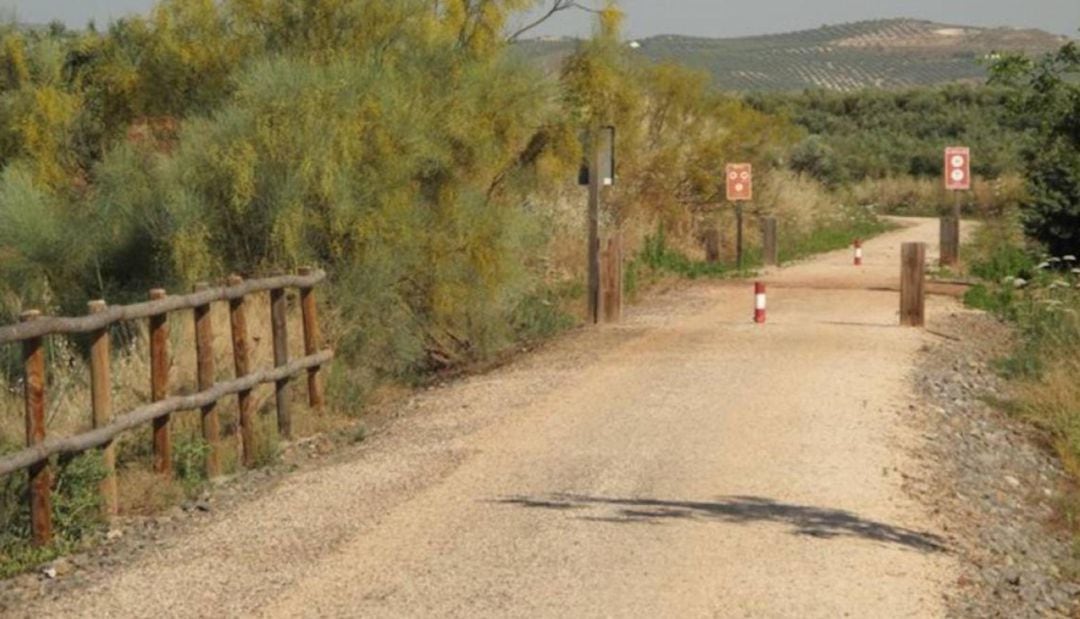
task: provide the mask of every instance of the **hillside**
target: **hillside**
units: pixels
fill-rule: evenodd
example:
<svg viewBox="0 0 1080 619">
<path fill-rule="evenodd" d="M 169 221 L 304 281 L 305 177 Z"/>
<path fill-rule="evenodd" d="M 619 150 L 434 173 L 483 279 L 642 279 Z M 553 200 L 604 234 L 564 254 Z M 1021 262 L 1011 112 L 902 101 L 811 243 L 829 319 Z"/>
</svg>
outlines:
<svg viewBox="0 0 1080 619">
<path fill-rule="evenodd" d="M 720 88 L 742 91 L 790 91 L 816 88 L 851 90 L 868 87 L 891 88 L 959 82 L 983 81 L 987 73 L 981 61 L 995 52 L 1014 51 L 1041 53 L 1057 49 L 1069 39 L 1038 30 L 957 26 L 910 19 L 893 19 L 824 26 L 818 29 L 771 35 L 718 39 L 664 35 L 631 42 L 644 57 L 654 61 L 672 61 L 711 72 Z M 529 40 L 521 44 L 528 57 L 550 66 L 575 47 L 575 40 Z"/>
</svg>

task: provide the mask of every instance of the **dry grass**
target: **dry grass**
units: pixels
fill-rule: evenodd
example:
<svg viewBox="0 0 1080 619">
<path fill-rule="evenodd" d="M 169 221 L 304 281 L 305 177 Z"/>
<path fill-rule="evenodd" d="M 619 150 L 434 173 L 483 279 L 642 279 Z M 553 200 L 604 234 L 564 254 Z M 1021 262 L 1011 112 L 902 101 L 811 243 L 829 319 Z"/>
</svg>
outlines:
<svg viewBox="0 0 1080 619">
<path fill-rule="evenodd" d="M 782 229 L 787 230 L 789 234 L 799 235 L 809 233 L 812 229 L 833 218 L 842 216 L 837 206 L 837 197 L 826 190 L 819 182 L 805 175 L 799 175 L 782 169 L 769 174 L 758 193 L 758 199 L 764 211 L 776 217 Z"/>
<path fill-rule="evenodd" d="M 1025 416 L 1041 425 L 1051 428 L 1055 437 L 1056 446 L 1070 472 L 1076 477 L 1080 477 L 1080 359 L 1071 355 L 1064 355 L 1046 363 L 1046 367 L 1039 379 L 1023 382 L 1017 389 L 1018 400 Z"/>
<path fill-rule="evenodd" d="M 865 206 L 873 206 L 881 213 L 904 215 L 921 215 L 934 216 L 951 213 L 955 200 L 959 199 L 964 213 L 985 218 L 994 216 L 1013 208 L 1024 198 L 1024 179 L 1015 173 L 991 180 L 975 177 L 971 191 L 958 193 L 945 190 L 940 179 L 904 176 L 881 179 L 868 179 L 849 187 L 849 198 L 852 203 Z"/>
</svg>

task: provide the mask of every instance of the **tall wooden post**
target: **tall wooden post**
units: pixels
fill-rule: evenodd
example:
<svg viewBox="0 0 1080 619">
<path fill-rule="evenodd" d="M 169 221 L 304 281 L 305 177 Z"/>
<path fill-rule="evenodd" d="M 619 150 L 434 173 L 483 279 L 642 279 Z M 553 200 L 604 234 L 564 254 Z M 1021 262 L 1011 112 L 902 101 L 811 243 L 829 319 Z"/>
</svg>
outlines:
<svg viewBox="0 0 1080 619">
<path fill-rule="evenodd" d="M 900 306 L 900 325 L 905 326 L 923 327 L 925 323 L 925 283 L 924 279 L 925 261 L 925 251 L 926 247 L 924 243 L 904 243 L 902 246 L 901 265 Z"/>
<path fill-rule="evenodd" d="M 599 227 L 599 218 L 602 187 L 602 157 L 599 136 L 593 139 L 592 152 L 589 174 L 589 192 L 587 221 L 588 229 L 588 265 L 588 311 L 590 323 L 597 324 L 600 320 L 600 271 L 599 256 L 600 250 Z"/>
<path fill-rule="evenodd" d="M 283 289 L 270 290 L 274 361 L 276 368 L 288 364 L 287 306 L 285 293 Z M 291 418 L 288 399 L 288 379 L 283 379 L 275 382 L 275 393 L 277 417 L 279 435 L 286 439 L 290 439 L 292 435 Z"/>
<path fill-rule="evenodd" d="M 166 312 L 150 318 L 151 394 L 151 399 L 155 402 L 163 400 L 167 397 L 169 380 L 170 360 L 168 346 L 169 339 L 168 316 Z M 171 475 L 172 469 L 170 427 L 170 416 L 166 415 L 153 420 L 153 465 L 156 472 L 166 475 Z M 149 294 L 150 300 L 160 300 L 166 298 L 166 291 L 162 289 L 152 289 Z"/>
<path fill-rule="evenodd" d="M 736 264 L 738 270 L 742 270 L 744 263 L 744 244 L 743 233 L 744 227 L 743 206 L 741 202 L 736 202 Z"/>
<path fill-rule="evenodd" d="M 25 372 L 25 415 L 26 443 L 29 448 L 44 442 L 46 434 L 45 419 L 45 354 L 42 337 L 37 337 L 23 341 L 23 353 Z M 52 480 L 48 460 L 33 464 L 29 469 L 29 495 L 32 543 L 36 546 L 48 545 L 52 540 L 51 500 L 50 496 Z M 40 318 L 40 311 L 27 311 L 21 315 L 21 321 L 28 322 Z"/>
<path fill-rule="evenodd" d="M 195 332 L 196 336 L 197 386 L 200 392 L 212 389 L 215 382 L 215 367 L 213 349 L 213 331 L 211 305 L 206 304 L 194 307 Z M 205 461 L 205 469 L 208 480 L 220 477 L 221 468 L 220 422 L 216 400 L 201 408 L 201 423 L 203 439 L 209 447 Z M 198 283 L 194 288 L 194 292 L 202 292 L 210 289 L 206 283 Z"/>
<path fill-rule="evenodd" d="M 622 265 L 621 240 L 617 234 L 608 240 L 607 246 L 602 253 L 602 314 L 604 322 L 611 323 L 619 322 L 621 318 L 622 304 Z"/>
<path fill-rule="evenodd" d="M 246 376 L 250 371 L 246 317 L 244 297 L 230 300 L 230 322 L 235 374 L 236 378 Z M 255 467 L 255 449 L 254 404 L 250 391 L 243 391 L 238 394 L 238 410 L 240 445 L 243 465 L 248 468 Z M 228 278 L 228 285 L 232 287 L 241 285 L 244 279 L 237 275 L 233 275 Z"/>
<path fill-rule="evenodd" d="M 317 353 L 321 344 L 321 334 L 318 321 L 317 304 L 313 287 L 300 289 L 305 355 L 309 356 Z M 325 402 L 324 391 L 319 373 L 320 367 L 309 368 L 307 375 L 309 406 L 317 411 L 323 410 Z M 299 275 L 306 276 L 313 274 L 313 269 L 309 267 L 303 267 L 299 269 Z"/>
<path fill-rule="evenodd" d="M 90 362 L 93 428 L 100 428 L 110 423 L 113 418 L 111 394 L 110 339 L 108 326 L 91 334 Z M 111 520 L 118 515 L 118 500 L 117 479 L 115 470 L 116 460 L 115 445 L 110 441 L 102 447 L 102 463 L 105 475 L 100 484 L 100 492 L 102 499 L 102 513 L 106 520 Z M 107 304 L 103 299 L 88 303 L 89 314 L 97 314 L 107 310 Z"/>
<path fill-rule="evenodd" d="M 777 231 L 777 220 L 773 217 L 767 217 L 762 221 L 763 243 L 763 261 L 766 266 L 775 266 L 779 264 L 778 254 Z"/>
</svg>

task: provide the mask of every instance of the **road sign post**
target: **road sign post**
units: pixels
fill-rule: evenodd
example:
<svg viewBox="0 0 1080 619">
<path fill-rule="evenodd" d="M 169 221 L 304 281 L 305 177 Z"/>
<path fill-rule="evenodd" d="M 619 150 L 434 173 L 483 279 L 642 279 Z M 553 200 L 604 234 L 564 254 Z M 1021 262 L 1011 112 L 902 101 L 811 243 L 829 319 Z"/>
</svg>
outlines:
<svg viewBox="0 0 1080 619">
<path fill-rule="evenodd" d="M 752 200 L 753 192 L 752 165 L 748 163 L 726 164 L 726 196 L 728 200 L 736 204 L 736 256 L 737 268 L 741 270 L 743 266 L 744 247 L 743 236 L 744 225 L 743 220 L 743 203 Z"/>
<path fill-rule="evenodd" d="M 614 127 L 602 127 L 594 137 L 591 147 L 592 154 L 587 165 L 582 170 L 580 180 L 588 184 L 589 192 L 587 224 L 588 228 L 588 306 L 589 320 L 594 324 L 599 323 L 601 318 L 601 281 L 599 218 L 603 186 L 613 186 L 615 177 L 614 168 L 614 151 L 615 131 Z"/>
<path fill-rule="evenodd" d="M 945 266 L 955 266 L 958 262 L 959 253 L 960 207 L 960 192 L 970 190 L 971 186 L 971 153 L 968 147 L 953 146 L 945 148 L 944 159 L 944 179 L 946 191 L 952 191 L 954 196 L 952 215 L 943 217 L 940 226 L 940 265 Z"/>
</svg>

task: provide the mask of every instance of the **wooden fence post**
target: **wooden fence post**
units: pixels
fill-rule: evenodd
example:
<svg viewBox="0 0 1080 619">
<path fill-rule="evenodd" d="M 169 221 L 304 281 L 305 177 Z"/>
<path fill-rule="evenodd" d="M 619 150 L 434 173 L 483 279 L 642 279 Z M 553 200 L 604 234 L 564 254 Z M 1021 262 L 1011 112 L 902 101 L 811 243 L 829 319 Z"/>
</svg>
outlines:
<svg viewBox="0 0 1080 619">
<path fill-rule="evenodd" d="M 197 384 L 199 392 L 212 389 L 215 382 L 215 369 L 213 349 L 213 331 L 211 303 L 194 307 L 197 366 Z M 201 423 L 203 439 L 209 447 L 205 461 L 205 469 L 208 480 L 220 477 L 221 468 L 220 422 L 216 401 L 201 408 Z M 194 288 L 194 292 L 202 292 L 210 289 L 206 283 L 198 283 Z"/>
<path fill-rule="evenodd" d="M 247 329 L 244 296 L 230 301 L 230 324 L 235 373 L 236 379 L 245 376 L 250 372 Z M 243 465 L 248 468 L 255 467 L 255 436 L 253 408 L 254 403 L 250 391 L 243 391 L 238 394 L 238 410 L 240 445 Z M 240 286 L 243 282 L 243 278 L 237 275 L 233 275 L 228 278 L 228 286 Z"/>
<path fill-rule="evenodd" d="M 280 367 L 288 363 L 287 307 L 285 289 L 275 289 L 270 291 L 274 362 L 276 367 Z M 277 417 L 279 434 L 282 438 L 290 439 L 292 435 L 291 418 L 288 399 L 288 379 L 283 379 L 275 382 L 275 393 Z"/>
<path fill-rule="evenodd" d="M 903 326 L 923 327 L 925 323 L 925 282 L 924 278 L 926 245 L 922 243 L 903 243 L 902 248 L 901 264 L 900 323 Z"/>
<path fill-rule="evenodd" d="M 91 334 L 90 362 L 93 428 L 100 428 L 110 423 L 113 418 L 111 393 L 110 338 L 108 326 Z M 113 520 L 118 514 L 118 493 L 115 466 L 116 462 L 115 445 L 111 440 L 102 447 L 102 463 L 105 475 L 100 484 L 100 492 L 102 499 L 102 512 L 106 520 Z M 105 300 L 96 300 L 88 303 L 89 314 L 101 313 L 107 309 Z"/>
<path fill-rule="evenodd" d="M 764 219 L 762 223 L 763 239 L 763 261 L 766 266 L 777 266 L 779 263 L 778 255 L 777 232 L 777 218 L 769 217 Z"/>
<path fill-rule="evenodd" d="M 23 355 L 25 367 L 25 422 L 27 447 L 32 447 L 44 442 L 46 433 L 45 422 L 45 354 L 42 337 L 25 340 L 23 344 Z M 32 541 L 35 546 L 44 546 L 52 542 L 51 493 L 51 475 L 48 460 L 33 465 L 29 469 L 29 495 Z M 23 313 L 20 318 L 24 323 L 40 318 L 40 312 L 33 310 Z"/>
<path fill-rule="evenodd" d="M 959 231 L 960 227 L 958 218 L 947 216 L 940 219 L 940 265 L 944 267 L 955 266 L 959 260 L 959 248 L 960 240 Z"/>
<path fill-rule="evenodd" d="M 305 355 L 312 355 L 317 353 L 321 345 L 321 333 L 318 321 L 317 304 L 313 288 L 300 288 L 301 307 L 303 316 L 303 327 Z M 309 405 L 313 410 L 320 411 L 324 408 L 325 400 L 322 382 L 319 374 L 320 368 L 316 367 L 308 370 L 307 377 Z M 300 276 L 307 276 L 313 273 L 313 269 L 309 267 L 303 267 L 299 269 Z"/>
<path fill-rule="evenodd" d="M 167 313 L 150 317 L 151 395 L 151 401 L 156 402 L 166 399 L 168 393 L 170 362 L 168 346 L 169 338 L 168 317 Z M 166 475 L 171 475 L 172 469 L 170 426 L 170 416 L 166 415 L 153 420 L 153 465 L 156 472 Z M 149 294 L 150 300 L 163 300 L 167 295 L 164 289 L 152 289 Z"/>
<path fill-rule="evenodd" d="M 714 220 L 704 232 L 704 246 L 706 258 L 706 262 L 713 264 L 718 263 L 721 258 L 721 233 L 719 227 Z"/>
<path fill-rule="evenodd" d="M 736 202 L 736 261 L 737 269 L 741 271 L 744 265 L 744 243 L 743 234 L 744 226 L 743 207 L 742 202 Z"/>
</svg>

